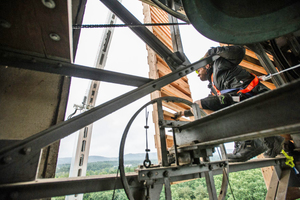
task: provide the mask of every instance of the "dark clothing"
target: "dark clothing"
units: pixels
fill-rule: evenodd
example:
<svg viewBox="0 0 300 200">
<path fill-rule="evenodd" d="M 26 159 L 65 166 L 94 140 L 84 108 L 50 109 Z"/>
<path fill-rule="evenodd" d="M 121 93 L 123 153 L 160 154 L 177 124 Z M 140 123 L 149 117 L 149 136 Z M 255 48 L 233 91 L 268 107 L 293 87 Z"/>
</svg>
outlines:
<svg viewBox="0 0 300 200">
<path fill-rule="evenodd" d="M 267 87 L 260 83 L 255 87 L 253 89 L 250 93 L 244 94 L 241 93 L 237 94 L 238 91 L 247 87 L 254 78 L 254 76 L 238 65 L 243 60 L 245 53 L 245 49 L 240 46 L 227 46 L 225 47 L 221 47 L 211 48 L 208 52 L 208 56 L 215 55 L 219 55 L 220 57 L 210 65 L 212 66 L 207 72 L 207 76 L 209 83 L 208 87 L 211 89 L 211 93 L 216 95 L 216 91 L 212 86 L 212 81 L 211 76 L 213 73 L 213 82 L 216 87 L 219 91 L 230 89 L 237 89 L 226 93 L 235 96 L 240 95 L 242 100 L 269 90 Z M 235 102 L 230 100 L 230 96 L 225 95 L 225 100 L 227 100 L 226 104 L 222 104 L 219 97 L 208 97 L 201 100 L 202 108 L 207 109 L 213 110 L 215 111 L 230 105 Z"/>
</svg>

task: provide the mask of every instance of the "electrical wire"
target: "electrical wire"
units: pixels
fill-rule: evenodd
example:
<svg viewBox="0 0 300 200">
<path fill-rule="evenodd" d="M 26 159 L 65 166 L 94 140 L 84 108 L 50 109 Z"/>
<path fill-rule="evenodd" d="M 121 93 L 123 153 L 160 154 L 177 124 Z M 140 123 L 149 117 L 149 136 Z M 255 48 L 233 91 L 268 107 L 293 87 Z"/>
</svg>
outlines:
<svg viewBox="0 0 300 200">
<path fill-rule="evenodd" d="M 115 196 L 116 185 L 117 181 L 118 173 L 120 169 L 119 166 L 117 172 L 117 173 L 115 181 L 113 193 L 112 200 L 114 200 Z"/>
<path fill-rule="evenodd" d="M 190 25 L 190 23 L 146 23 L 144 24 L 77 24 L 73 25 L 73 29 L 90 28 L 102 28 L 119 27 L 136 27 L 153 26 L 162 26 L 179 25 Z"/>
<path fill-rule="evenodd" d="M 235 197 L 230 183 L 229 178 L 227 175 L 227 173 L 224 173 L 228 181 L 228 182 L 230 189 L 232 195 L 234 200 L 235 200 Z M 219 148 L 217 148 L 218 154 L 219 154 L 219 158 L 222 160 L 219 150 Z M 223 166 L 223 171 L 225 171 L 225 169 Z"/>
</svg>

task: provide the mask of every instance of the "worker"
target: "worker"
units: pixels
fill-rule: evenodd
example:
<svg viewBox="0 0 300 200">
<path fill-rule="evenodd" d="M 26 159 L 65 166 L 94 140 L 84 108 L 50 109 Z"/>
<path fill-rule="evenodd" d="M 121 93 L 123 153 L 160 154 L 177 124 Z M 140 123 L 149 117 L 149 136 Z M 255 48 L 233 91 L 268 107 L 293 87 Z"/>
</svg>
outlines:
<svg viewBox="0 0 300 200">
<path fill-rule="evenodd" d="M 196 72 L 201 81 L 209 81 L 208 87 L 211 89 L 211 94 L 207 97 L 203 99 L 195 101 L 199 106 L 204 111 L 208 114 L 234 104 L 261 93 L 268 91 L 269 89 L 261 83 L 257 76 L 248 72 L 239 66 L 239 64 L 243 59 L 245 55 L 245 49 L 241 46 L 225 46 L 221 47 L 210 48 L 204 57 L 215 55 L 221 56 L 218 59 L 202 68 L 198 69 Z M 264 152 L 266 157 L 274 157 L 280 153 L 282 148 L 282 143 L 284 142 L 284 138 L 280 136 L 274 136 L 276 137 L 260 138 L 252 140 L 235 142 L 235 148 L 233 153 L 227 155 L 230 162 L 243 162 Z M 175 113 L 176 118 L 180 116 L 191 116 L 191 111 Z"/>
</svg>

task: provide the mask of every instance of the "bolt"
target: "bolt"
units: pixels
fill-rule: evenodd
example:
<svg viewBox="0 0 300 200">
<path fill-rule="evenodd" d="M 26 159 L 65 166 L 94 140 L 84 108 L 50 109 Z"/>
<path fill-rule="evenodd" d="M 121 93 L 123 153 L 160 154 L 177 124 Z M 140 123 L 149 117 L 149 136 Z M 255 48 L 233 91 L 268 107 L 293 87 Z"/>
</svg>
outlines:
<svg viewBox="0 0 300 200">
<path fill-rule="evenodd" d="M 132 178 L 131 177 L 128 181 L 128 184 L 131 185 L 134 183 L 134 179 Z"/>
<path fill-rule="evenodd" d="M 185 70 L 185 73 L 188 74 L 189 70 Z"/>
<path fill-rule="evenodd" d="M 212 167 L 214 166 L 210 165 L 208 166 L 209 170 L 212 170 L 214 168 Z"/>
<path fill-rule="evenodd" d="M 60 36 L 58 34 L 54 33 L 50 33 L 49 36 L 52 40 L 56 41 L 60 41 Z"/>
<path fill-rule="evenodd" d="M 194 71 L 194 67 L 189 68 L 192 70 L 190 71 Z"/>
<path fill-rule="evenodd" d="M 147 175 L 150 179 L 153 175 L 153 174 L 150 170 L 147 174 Z"/>
<path fill-rule="evenodd" d="M 31 147 L 24 147 L 22 150 L 25 155 L 29 154 L 31 151 L 32 150 Z"/>
<path fill-rule="evenodd" d="M 54 1 L 52 0 L 42 0 L 43 5 L 47 7 L 48 8 L 52 9 L 56 7 L 54 6 L 56 6 Z"/>
<path fill-rule="evenodd" d="M 169 173 L 168 171 L 164 171 L 163 174 L 164 177 L 168 177 Z"/>
<path fill-rule="evenodd" d="M 7 156 L 2 159 L 5 164 L 8 164 L 12 161 L 12 157 L 11 156 Z"/>
<path fill-rule="evenodd" d="M 183 73 L 181 72 L 179 72 L 179 76 L 183 76 Z"/>
<path fill-rule="evenodd" d="M 154 88 L 157 86 L 155 84 L 151 86 Z"/>
<path fill-rule="evenodd" d="M 57 65 L 60 69 L 63 65 L 61 63 L 58 63 Z"/>
<path fill-rule="evenodd" d="M 0 20 L 0 24 L 2 28 L 10 28 L 11 26 L 11 24 L 5 20 L 1 19 Z"/>
</svg>

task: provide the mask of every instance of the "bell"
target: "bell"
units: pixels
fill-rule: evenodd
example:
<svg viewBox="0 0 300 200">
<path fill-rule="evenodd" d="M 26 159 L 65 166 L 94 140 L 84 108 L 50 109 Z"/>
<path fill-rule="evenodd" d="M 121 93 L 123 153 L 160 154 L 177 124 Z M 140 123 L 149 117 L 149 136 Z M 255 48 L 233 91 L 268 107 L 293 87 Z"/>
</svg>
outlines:
<svg viewBox="0 0 300 200">
<path fill-rule="evenodd" d="M 182 3 L 186 14 L 193 26 L 203 35 L 214 41 L 230 44 L 247 44 L 265 41 L 271 39 L 296 31 L 300 29 L 300 0 L 183 0 Z"/>
</svg>

